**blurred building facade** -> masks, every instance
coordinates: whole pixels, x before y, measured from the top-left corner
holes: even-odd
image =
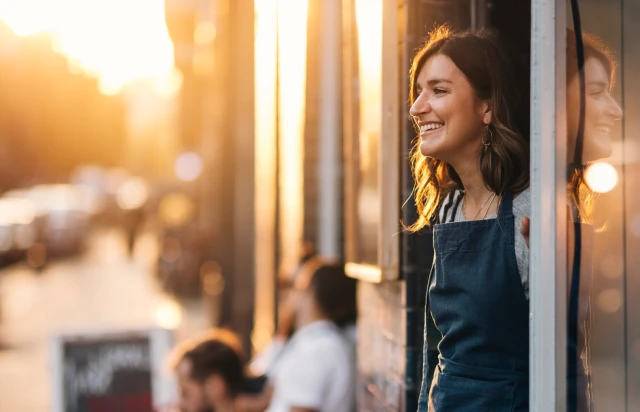
[[[304,242],[312,243],[321,254],[340,258],[342,254],[341,115],[340,107],[341,93],[340,2],[300,1],[167,1],[165,5],[167,25],[175,47],[175,61],[183,76],[179,113],[180,135],[183,150],[194,150],[204,158],[205,170],[199,192],[201,207],[200,223],[214,234],[210,254],[220,265],[225,281],[221,323],[232,326],[258,349],[270,339],[275,327],[276,294],[275,285],[277,268],[297,259]],[[313,47],[313,42],[322,43],[322,48]]]
[[[111,167],[119,164],[125,144],[125,105],[120,96],[105,96],[98,91],[97,80],[80,75],[72,62],[52,50],[52,38],[45,35],[22,37],[16,35],[4,23],[0,23],[0,107],[0,191],[26,186],[38,182],[65,182],[73,169],[79,165],[90,163]]]
[[[248,1],[167,1],[165,3],[165,14],[170,35],[174,43],[175,62],[183,77],[179,101],[179,133],[182,150],[195,152],[203,158],[204,166],[198,189],[199,225],[212,235],[213,240],[208,246],[209,254],[220,266],[225,282],[221,318],[221,322],[232,327],[244,337],[250,336],[252,326],[254,293],[254,167],[253,48],[253,12],[253,3]]]

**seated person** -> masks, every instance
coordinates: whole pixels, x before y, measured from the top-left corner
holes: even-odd
[[[201,337],[184,343],[177,348],[172,363],[177,375],[180,393],[180,411],[185,412],[238,412],[242,410],[238,406],[241,392],[245,383],[245,359],[239,338],[232,332],[220,329],[208,332]]]
[[[318,258],[313,258],[304,264],[288,297],[288,302],[294,314],[295,332],[280,357],[273,373],[273,384],[275,388],[268,408],[268,412],[352,412],[355,408],[355,391],[356,373],[355,345],[337,324],[351,318],[355,311],[356,281],[346,276],[342,265],[327,263]]]
[[[290,306],[288,298],[290,292],[294,287],[295,281],[305,264],[315,256],[315,249],[311,243],[305,242],[301,247],[299,257],[294,261],[288,262],[284,261],[278,272],[277,279],[277,294],[278,298],[277,323],[277,329],[272,339],[250,362],[249,366],[252,373],[258,376],[262,376],[273,377],[273,371],[288,341],[294,333],[294,320],[295,314]]]

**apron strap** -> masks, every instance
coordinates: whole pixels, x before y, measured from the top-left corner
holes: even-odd
[[[499,205],[498,216],[499,219],[504,218],[508,218],[513,216],[513,196],[510,191],[506,191],[503,195]]]

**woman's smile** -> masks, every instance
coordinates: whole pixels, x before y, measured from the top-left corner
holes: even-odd
[[[584,67],[585,81],[586,85],[585,102],[582,162],[590,162],[611,156],[614,126],[616,121],[622,118],[623,113],[620,107],[611,95],[609,76],[602,62],[593,57],[586,60]],[[567,125],[569,136],[569,162],[573,162],[580,121],[580,95],[579,76],[575,75],[567,89]]]
[[[444,123],[438,122],[419,122],[420,132],[421,139],[425,139],[429,136],[436,133],[441,131],[444,127]]]
[[[600,124],[594,126],[595,132],[599,134],[602,138],[607,140],[609,144],[612,139],[612,134],[613,124]]]

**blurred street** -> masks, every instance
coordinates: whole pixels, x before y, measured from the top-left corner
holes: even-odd
[[[40,274],[20,263],[0,271],[0,301],[2,308],[0,327],[0,412],[43,412],[51,410],[51,390],[48,348],[51,333],[68,330],[83,330],[142,327],[160,323],[164,326],[178,323],[180,314],[175,303],[163,293],[152,275],[157,252],[157,243],[153,233],[146,231],[138,238],[132,259],[128,255],[125,237],[118,228],[100,229],[89,235],[85,252],[75,258],[53,262]],[[181,333],[188,333],[188,329],[202,327],[192,315],[191,321],[182,318]]]

